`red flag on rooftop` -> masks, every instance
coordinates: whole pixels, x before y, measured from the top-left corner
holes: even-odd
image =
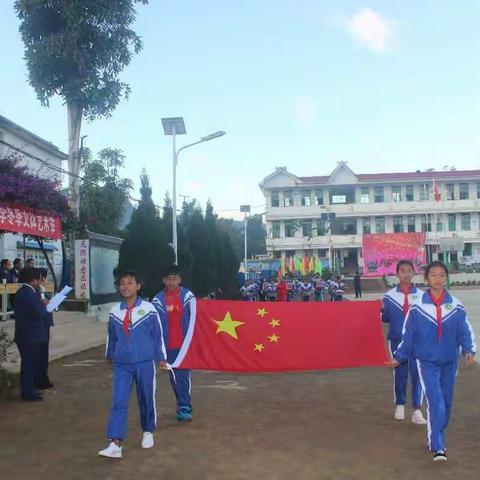
[[[380,305],[379,301],[308,303],[281,303],[198,300],[196,322],[192,323],[174,367],[222,371],[259,372],[315,370],[383,365],[387,359],[380,321]]]

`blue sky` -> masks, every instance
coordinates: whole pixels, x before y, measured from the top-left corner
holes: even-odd
[[[357,173],[408,171],[453,165],[459,169],[480,168],[480,61],[479,2],[450,0],[332,1],[308,0],[151,0],[148,6],[138,6],[138,20],[134,28],[143,37],[144,47],[121,76],[133,88],[130,100],[122,102],[110,119],[83,124],[87,145],[95,151],[107,147],[121,148],[127,156],[125,175],[137,180],[143,166],[151,176],[156,202],[162,203],[165,192],[171,189],[171,142],[162,132],[161,117],[184,116],[188,134],[179,138],[179,146],[217,130],[226,130],[227,136],[182,152],[178,173],[178,193],[196,197],[203,205],[209,198],[222,216],[233,216],[241,203],[250,203],[261,213],[263,198],[257,183],[279,165],[300,176],[329,174],[342,159]],[[27,81],[17,20],[9,1],[0,2],[2,74],[0,78],[0,113],[65,149],[67,144],[66,110],[57,98],[49,109],[41,107]]]

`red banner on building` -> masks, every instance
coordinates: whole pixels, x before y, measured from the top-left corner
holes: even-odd
[[[216,301],[198,300],[196,322],[191,324],[184,343],[173,367],[222,371],[257,372],[319,370],[383,365],[387,358],[381,326],[379,301],[309,303]]]
[[[396,275],[396,264],[401,260],[410,260],[414,266],[416,272],[420,271],[420,267],[426,264],[426,234],[419,232],[415,233],[410,233],[364,234],[362,247],[364,262],[364,275],[373,277],[387,275]]]
[[[16,205],[8,205],[0,204],[0,230],[47,238],[58,239],[62,238],[61,218],[55,214],[46,214],[30,208]]]

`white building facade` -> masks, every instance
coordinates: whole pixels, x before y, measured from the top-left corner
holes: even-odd
[[[0,116],[0,158],[9,155],[17,155],[22,164],[26,165],[30,171],[47,178],[62,180],[62,174],[58,171],[64,167],[63,163],[68,159],[67,155],[54,145],[1,115]],[[46,266],[45,259],[36,242],[28,241],[24,244],[22,235],[6,233],[0,237],[0,257],[12,260],[16,258],[34,258],[36,266]],[[61,274],[62,262],[61,241],[51,241],[44,244],[57,275]]]
[[[457,239],[462,248],[451,252],[448,261],[461,263],[467,257],[474,263],[480,263],[480,170],[458,171],[437,171],[394,173],[355,174],[345,162],[341,162],[329,176],[298,177],[282,166],[259,183],[266,201],[267,252],[270,258],[280,258],[293,255],[299,256],[310,255],[328,260],[331,266],[348,274],[363,269],[362,246],[362,235],[373,233],[426,232],[427,260],[445,258],[439,245],[447,239]]]

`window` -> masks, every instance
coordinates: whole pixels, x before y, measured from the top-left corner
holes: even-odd
[[[403,224],[403,217],[401,216],[394,216],[393,219],[393,229],[394,233],[401,233],[404,231]]]
[[[469,198],[469,184],[467,183],[460,183],[459,186],[459,196],[460,200],[464,200]]]
[[[324,203],[324,199],[323,194],[324,196],[323,190],[317,190],[315,193],[315,201],[316,205],[323,205]]]
[[[429,185],[425,184],[421,184],[420,186],[419,184],[419,201],[427,201],[430,199],[429,190]]]
[[[476,186],[477,188],[477,199],[480,199],[480,182],[479,183],[478,182]]]
[[[454,200],[454,184],[446,184],[446,194],[447,200]]]
[[[370,234],[371,232],[371,224],[370,217],[365,217],[362,219],[363,229],[363,234]]]
[[[409,216],[407,216],[407,231],[411,233],[416,231],[415,222],[415,216],[411,215]]]
[[[318,219],[316,223],[316,233],[315,231],[316,236],[325,236],[326,232],[325,222],[323,220],[319,219]]]
[[[448,230],[451,231],[456,231],[456,214],[448,214]]]
[[[301,205],[304,206],[310,206],[311,204],[311,191],[309,190],[305,190],[301,192]]]
[[[277,191],[273,191],[271,194],[271,206],[274,207],[279,207],[279,192]]]
[[[384,202],[384,187],[382,186],[378,186],[374,187],[374,202],[376,203],[380,203]]]
[[[375,232],[378,233],[385,233],[385,218],[383,217],[375,217]]]
[[[421,216],[421,231],[424,232],[430,232],[432,231],[431,220],[431,216],[428,214]]]
[[[436,227],[436,231],[438,232],[442,232],[443,230],[443,223],[440,217],[437,217]]]
[[[280,222],[276,221],[274,222],[272,222],[272,237],[275,238],[280,238]]]
[[[467,231],[471,230],[470,213],[462,213],[461,216],[461,230],[466,231]]]
[[[340,223],[341,229],[341,233],[345,235],[352,235],[357,233],[357,224],[356,219],[343,219],[338,223]]]
[[[406,201],[414,201],[414,190],[413,185],[406,185],[405,190],[405,197]]]
[[[331,199],[332,204],[342,204],[346,203],[346,195],[332,195],[332,201]]]
[[[365,204],[371,203],[370,202],[369,187],[361,187],[360,199],[360,203]]]
[[[464,245],[463,256],[472,256],[472,243],[464,243]]]
[[[392,202],[396,203],[401,202],[401,186],[392,186]]]
[[[285,221],[285,237],[294,237],[295,235],[296,228],[295,223],[294,221]]]
[[[284,191],[284,207],[289,207],[293,206],[293,192],[291,191]]]
[[[302,225],[302,233],[304,237],[311,237],[312,235],[312,221],[310,220],[303,220]]]

